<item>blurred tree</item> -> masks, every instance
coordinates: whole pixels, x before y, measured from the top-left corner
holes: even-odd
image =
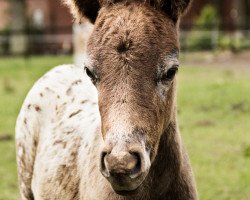
[[[195,20],[194,25],[195,29],[191,30],[189,34],[187,40],[187,47],[193,50],[211,50],[216,48],[217,47],[218,35],[218,29],[220,20],[217,8],[214,4],[206,4],[208,5],[204,6],[200,14]],[[198,32],[196,28],[200,29],[199,30]]]
[[[245,17],[244,22],[245,20],[244,24],[245,23],[244,25],[246,29],[250,29],[250,0],[243,0],[243,7],[245,10]]]
[[[207,4],[202,10],[201,15],[197,17],[195,21],[195,25],[204,30],[209,30],[214,29],[216,28],[217,30],[220,21],[219,18],[219,16],[216,7],[213,5]]]
[[[16,54],[21,54],[25,53],[27,46],[27,37],[25,36],[26,20],[26,13],[25,15],[26,7],[25,0],[12,0],[11,3],[11,20],[12,18],[11,27],[12,33],[13,33],[10,40],[10,49],[11,53]]]
[[[237,5],[237,0],[225,0],[221,1],[217,1],[220,2],[220,10],[222,25],[221,23],[222,27],[220,27],[224,30],[234,31],[236,27],[237,21],[237,13],[236,9]]]

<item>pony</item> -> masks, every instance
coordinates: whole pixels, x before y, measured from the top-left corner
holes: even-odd
[[[102,199],[113,200],[150,200],[194,200],[198,199],[195,182],[187,152],[181,139],[177,121],[176,88],[176,74],[179,68],[178,57],[179,53],[178,30],[179,17],[183,14],[190,4],[189,0],[64,0],[65,5],[69,6],[74,17],[79,22],[86,18],[94,24],[94,28],[89,39],[88,43],[85,63],[80,68],[73,65],[63,65],[53,69],[36,82],[26,98],[19,115],[16,127],[16,145],[20,195],[20,199],[53,200],[67,199],[92,200]]]

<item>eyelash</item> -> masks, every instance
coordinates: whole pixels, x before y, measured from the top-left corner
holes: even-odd
[[[175,76],[178,71],[178,66],[174,66],[169,69],[168,70],[168,71],[163,73],[160,77],[159,80],[160,81],[164,83],[164,82],[168,82],[173,80]]]
[[[173,80],[173,79],[178,71],[178,67],[176,66],[172,67],[167,71],[168,72],[163,73],[161,77],[161,81],[169,81]]]
[[[93,72],[87,67],[83,68],[85,69],[86,73],[91,80],[94,84],[97,82],[97,78]]]

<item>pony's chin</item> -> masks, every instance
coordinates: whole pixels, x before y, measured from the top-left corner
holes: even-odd
[[[109,177],[109,181],[114,192],[118,194],[118,195],[127,196],[136,195],[141,189],[147,173],[143,173],[145,174],[141,174],[139,177],[133,178],[132,178],[126,175],[127,176],[123,176]]]
[[[119,195],[124,196],[130,196],[138,194],[139,190],[140,190],[140,186],[139,185],[136,189],[130,190],[119,190],[121,191],[117,190],[113,190]]]

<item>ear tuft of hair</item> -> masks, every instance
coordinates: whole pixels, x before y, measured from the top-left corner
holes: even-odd
[[[145,0],[143,1],[148,1],[150,4],[152,6],[160,10],[161,10],[167,15],[175,22],[177,22],[180,16],[186,11],[188,7],[191,3],[192,0]]]
[[[93,23],[94,23],[98,14],[99,8],[100,10],[100,5],[98,0],[62,0],[63,4],[70,8],[71,13],[76,21],[77,23],[81,23],[83,19],[87,18],[88,19]]]
[[[187,9],[191,3],[191,0],[172,0],[170,1],[166,1],[166,2],[163,6],[163,10],[172,18],[174,22],[177,22],[181,15],[186,12]],[[168,2],[170,3],[167,3]],[[172,5],[169,5],[170,4]]]

